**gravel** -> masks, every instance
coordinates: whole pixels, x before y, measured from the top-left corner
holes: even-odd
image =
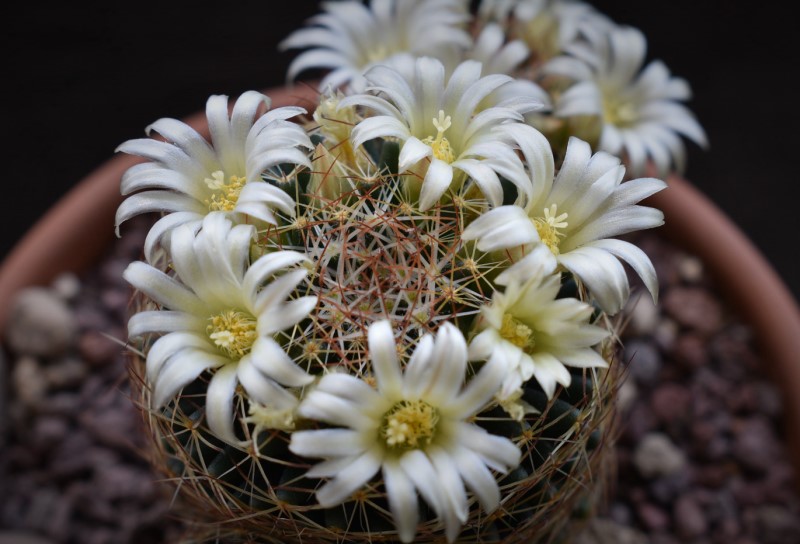
[[[606,504],[575,542],[579,544],[729,544],[789,544],[800,541],[800,498],[784,445],[780,396],[761,370],[751,334],[720,300],[697,257],[686,255],[650,233],[635,239],[652,258],[661,278],[661,306],[654,306],[647,295],[632,297],[619,358],[629,376],[620,391],[620,434],[617,447],[617,480]],[[146,223],[128,227],[100,264],[83,278],[65,274],[50,287],[21,291],[14,306],[0,357],[0,526],[0,544],[126,544],[179,542],[182,526],[169,515],[170,495],[138,452],[146,445],[140,417],[129,397],[123,344],[129,292],[120,275],[127,263],[138,258]]]

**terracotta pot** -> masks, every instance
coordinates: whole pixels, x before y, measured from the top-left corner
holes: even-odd
[[[751,242],[715,205],[683,179],[673,176],[668,180],[669,188],[650,198],[647,203],[664,211],[667,224],[660,230],[671,240],[702,259],[727,298],[756,333],[767,371],[781,388],[788,430],[786,434],[796,469],[800,472],[800,435],[794,431],[800,427],[800,348],[800,311],[794,298],[777,274]],[[119,182],[124,171],[140,159],[128,156],[117,156],[105,163],[76,186],[19,241],[0,267],[0,332],[4,326],[10,302],[17,291],[27,286],[47,284],[63,271],[80,272],[93,263],[112,240],[114,212],[121,201]],[[273,99],[273,107],[293,104],[310,105],[317,93],[311,86],[301,85],[291,89],[282,88],[265,91]],[[204,134],[208,134],[205,116],[200,112],[185,121]]]

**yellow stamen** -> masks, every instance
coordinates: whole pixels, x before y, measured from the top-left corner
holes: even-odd
[[[211,340],[227,355],[231,358],[237,360],[249,353],[258,335],[256,329],[257,322],[255,318],[243,312],[232,310],[228,310],[209,318],[210,324],[206,327],[206,332]]]
[[[435,138],[430,136],[422,140],[422,143],[429,145],[432,149],[435,157],[449,164],[455,160],[455,155],[448,140],[444,136],[445,131],[452,125],[451,116],[445,116],[444,110],[439,110],[438,114],[438,118],[433,118],[432,123],[437,130],[437,134]]]
[[[532,329],[518,320],[509,313],[504,314],[502,324],[499,332],[501,337],[516,346],[520,348],[527,353],[531,352],[535,346],[535,341]]]
[[[563,229],[568,227],[567,219],[569,213],[563,213],[557,216],[557,204],[553,203],[550,207],[544,209],[544,217],[534,219],[533,222],[541,240],[555,255],[559,255],[559,245],[560,241],[559,237],[565,237],[564,233],[559,232],[559,229]]]
[[[606,123],[620,127],[624,127],[632,125],[638,120],[639,114],[635,105],[627,101],[616,99],[611,99],[604,97],[603,102],[603,118]]]
[[[210,198],[205,200],[205,204],[208,206],[210,211],[232,211],[235,207],[241,192],[246,182],[246,177],[231,176],[228,183],[225,183],[225,173],[219,170],[212,173],[211,178],[205,178],[205,182],[208,187],[215,192]]]
[[[404,400],[395,404],[383,417],[383,423],[380,430],[380,435],[385,441],[386,445],[391,448],[404,450],[422,448],[430,444],[434,438],[439,418],[438,410],[423,400]]]

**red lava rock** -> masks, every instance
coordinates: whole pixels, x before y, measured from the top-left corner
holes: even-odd
[[[698,287],[685,287],[680,286],[670,289],[662,299],[662,305],[667,314],[674,318],[681,325],[707,335],[718,331],[722,324],[722,310],[717,299],[706,290]]]
[[[52,362],[43,369],[43,376],[50,390],[72,389],[81,385],[87,374],[87,369],[85,363],[79,359],[72,357],[66,357]]]
[[[55,544],[55,541],[33,532],[26,532],[13,530],[11,531],[0,530],[0,544]]]
[[[735,437],[732,450],[735,457],[746,469],[762,473],[768,471],[780,455],[781,449],[773,426],[765,418],[755,417],[742,420],[734,426]]]
[[[39,452],[47,452],[66,438],[71,429],[68,424],[63,418],[52,416],[48,416],[37,419],[32,432],[32,447]]]
[[[657,532],[666,530],[670,525],[670,518],[667,512],[651,503],[643,502],[637,506],[637,514],[644,527],[650,531]]]
[[[113,340],[108,337],[98,330],[89,330],[81,334],[78,343],[78,348],[81,355],[85,361],[94,367],[99,367],[104,365],[111,361],[120,353],[123,348]]]
[[[668,425],[677,422],[688,422],[691,414],[691,393],[686,387],[676,383],[666,383],[659,386],[654,390],[650,399],[652,407],[654,413],[661,423]]]
[[[673,520],[677,532],[680,537],[689,539],[699,537],[705,535],[708,529],[708,524],[705,515],[701,506],[693,496],[689,495],[682,495],[675,503],[673,509]]]
[[[677,338],[673,349],[672,356],[676,363],[687,370],[693,370],[707,365],[709,361],[709,355],[707,347],[707,341],[698,334],[685,334]]]

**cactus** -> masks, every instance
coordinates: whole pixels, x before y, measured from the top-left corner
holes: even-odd
[[[378,319],[388,319],[404,341],[396,346],[404,362],[424,335],[436,331],[442,321],[455,324],[467,337],[474,336],[480,309],[491,302],[496,275],[509,265],[506,258],[478,251],[473,244],[459,238],[464,226],[482,212],[481,199],[455,196],[423,214],[403,191],[403,177],[397,174],[397,145],[388,140],[349,162],[318,143],[310,172],[291,173],[272,184],[293,193],[296,207],[293,220],[260,230],[250,249],[251,260],[283,248],[301,251],[314,263],[296,297],[314,295],[318,301],[311,315],[277,336],[284,351],[313,377],[339,371],[370,381],[373,377],[365,331]],[[290,452],[291,429],[319,428],[317,423],[298,418],[286,429],[265,427],[243,388],[237,388],[233,408],[238,445],[224,442],[206,424],[204,398],[211,372],[204,372],[163,408],[153,409],[152,389],[145,376],[145,357],[136,356],[131,374],[153,441],[152,462],[175,488],[178,511],[187,521],[189,541],[262,542],[391,542],[397,539],[382,487],[377,480],[342,505],[324,508],[316,502],[314,494],[322,481],[304,477],[312,462]],[[571,372],[571,383],[550,399],[533,379],[526,383],[521,396],[530,409],[522,418],[514,418],[495,402],[476,416],[475,423],[490,433],[510,439],[522,452],[520,465],[497,480],[502,494],[502,506],[488,516],[473,504],[458,542],[561,542],[591,510],[604,487],[612,441],[613,401],[617,378],[616,365],[610,369],[590,368]],[[416,542],[441,541],[443,533],[430,508],[422,502]],[[574,279],[565,274],[561,297],[577,295]],[[139,312],[156,309],[153,302],[140,293],[137,298]],[[145,354],[155,337],[146,337],[138,347]],[[327,142],[320,129],[307,125],[318,141]],[[607,340],[603,355],[612,363],[612,342]]]
[[[270,98],[249,90],[229,110],[227,96],[211,96],[207,105],[211,142],[178,121],[163,118],[149,127],[164,139],[128,140],[119,149],[149,159],[125,173],[116,226],[144,211],[163,212],[145,241],[144,262],[132,263],[123,274],[137,291],[129,329],[134,357],[130,375],[152,442],[151,460],[173,486],[179,513],[188,523],[187,541],[306,543],[348,542],[566,543],[602,500],[612,467],[615,395],[621,376],[614,355],[619,324],[614,318],[631,294],[624,260],[656,300],[658,284],[652,263],[639,248],[614,236],[663,224],[663,213],[637,203],[667,186],[655,178],[627,179],[623,157],[636,175],[650,156],[660,171],[682,163],[684,151],[675,131],[702,145],[706,135],[680,103],[689,88],[660,65],[636,75],[645,51],[639,31],[617,27],[583,3],[484,1],[473,17],[461,0],[388,1],[369,6],[353,1],[325,4],[328,12],[286,40],[283,47],[313,48],[297,57],[289,72],[294,75],[319,62],[332,70],[313,112],[297,107],[270,108]],[[681,118],[663,120],[661,111]]]

